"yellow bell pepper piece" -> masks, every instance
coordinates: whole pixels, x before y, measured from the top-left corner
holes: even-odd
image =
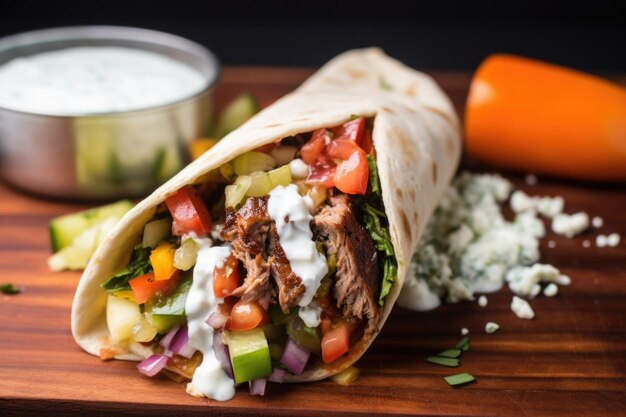
[[[176,270],[174,266],[174,260],[175,250],[174,246],[167,242],[163,241],[156,248],[151,251],[150,258],[156,280],[166,280],[172,277]]]
[[[201,139],[196,139],[189,143],[189,150],[192,161],[198,158],[204,153],[214,146],[218,141],[217,139],[209,138],[203,138]]]

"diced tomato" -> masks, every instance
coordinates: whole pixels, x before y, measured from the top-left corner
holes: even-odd
[[[213,279],[213,286],[215,297],[222,298],[230,296],[235,289],[240,286],[240,278],[238,268],[238,260],[232,254],[225,260],[223,268],[215,268]]]
[[[335,139],[347,139],[355,142],[356,144],[361,145],[363,137],[365,130],[365,117],[360,117],[347,122],[342,125],[334,130],[335,135]]]
[[[305,183],[316,185],[321,185],[327,188],[331,188],[334,187],[334,178],[336,167],[334,166],[313,166],[309,175]]]
[[[199,196],[194,187],[190,186],[185,186],[175,194],[167,198],[165,202],[173,218],[173,222],[172,231],[174,235],[181,235],[192,232],[200,236],[206,236],[212,229],[212,222],[206,205]]]
[[[367,189],[368,179],[368,167],[366,158],[363,151],[354,152],[347,160],[341,162],[337,168],[333,179],[335,187],[347,194],[356,194],[365,195]]]
[[[228,330],[237,331],[245,331],[253,329],[261,325],[269,323],[269,318],[266,312],[257,301],[251,301],[247,302],[243,301],[239,301],[234,306],[231,312],[230,319],[226,326]]]
[[[308,165],[312,165],[316,162],[317,158],[321,155],[326,145],[331,139],[329,131],[325,129],[319,129],[314,131],[310,139],[307,143],[303,145],[300,151],[301,159]]]
[[[373,151],[370,132],[365,128],[365,117],[359,117],[331,130],[325,129],[319,129],[313,132],[310,140],[302,148],[300,152],[303,161],[311,166],[311,172],[306,182],[310,184],[322,185],[328,188],[336,187],[341,191],[348,194],[365,194],[369,177],[369,171],[366,154],[359,145],[362,143],[367,146],[369,152]]]
[[[321,344],[322,354],[322,358],[325,363],[328,363],[334,361],[349,350],[350,334],[350,326],[343,324],[343,325],[327,331],[323,335]]]
[[[370,130],[366,129],[364,134],[363,137],[362,143],[360,145],[366,154],[370,154],[374,156],[375,157],[376,155],[375,150],[373,146],[372,134]]]
[[[153,273],[149,273],[132,279],[129,282],[137,303],[138,304],[142,304],[156,297],[165,297],[174,291],[180,279],[180,274],[177,272],[170,278],[166,280],[156,280]]]
[[[269,143],[271,144],[264,145],[260,147],[255,149],[256,151],[265,153],[269,154],[277,145],[276,143]]]
[[[327,318],[322,318],[320,322],[319,329],[322,335],[323,336],[331,330],[332,320],[333,319]]]

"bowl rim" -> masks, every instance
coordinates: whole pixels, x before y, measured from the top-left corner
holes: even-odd
[[[62,114],[51,112],[36,112],[10,108],[0,105],[0,111],[10,112],[30,116],[35,116],[65,119],[96,117],[126,117],[148,113],[158,112],[183,105],[206,94],[215,87],[221,75],[221,65],[217,57],[212,51],[200,44],[184,37],[161,31],[136,27],[109,25],[82,25],[78,26],[67,26],[42,29],[18,33],[0,38],[0,53],[14,49],[35,45],[61,41],[84,40],[94,39],[142,42],[172,48],[192,54],[204,62],[209,70],[209,74],[199,71],[206,80],[205,87],[191,95],[158,105],[123,111],[95,112],[67,114]],[[136,46],[128,46],[128,48],[147,50]],[[19,54],[12,59],[19,58]],[[149,51],[155,53],[159,52]]]

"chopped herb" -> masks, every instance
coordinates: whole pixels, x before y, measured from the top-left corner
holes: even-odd
[[[461,364],[460,363],[459,359],[453,358],[449,358],[436,356],[432,356],[427,358],[427,362],[438,365],[450,367],[457,367]]]
[[[5,283],[7,284],[0,284],[0,291],[4,294],[12,295],[17,294],[21,292],[21,290],[10,283]]]
[[[492,322],[488,322],[485,326],[485,331],[486,333],[491,334],[497,331],[500,327],[497,323]]]
[[[462,350],[460,349],[449,349],[441,352],[436,355],[440,357],[451,358],[457,358],[462,354]]]
[[[351,114],[349,120],[350,121],[355,120],[361,117],[360,115],[355,114]]]
[[[391,91],[393,90],[393,86],[392,85],[388,83],[384,77],[380,77],[379,80],[379,87],[383,90],[387,91]]]
[[[134,247],[132,256],[127,267],[115,274],[102,284],[101,287],[110,292],[114,292],[131,290],[129,283],[130,280],[136,277],[146,274],[152,269],[149,258],[151,249],[149,248],[143,248],[141,243]]]
[[[379,304],[383,307],[385,297],[390,291],[397,277],[397,261],[395,255],[395,251],[392,244],[387,217],[384,211],[380,182],[375,159],[372,155],[368,155],[369,178],[367,191],[365,196],[355,199],[356,204],[362,209],[365,226],[371,237],[378,252],[379,265],[383,271],[383,277],[379,299]]]
[[[458,387],[470,383],[477,381],[471,374],[467,373],[461,373],[444,377],[444,379],[449,385],[453,387]]]
[[[466,352],[470,350],[470,345],[469,340],[466,344],[461,347],[461,350],[464,352]]]
[[[463,351],[463,346],[468,345],[469,345],[469,337],[467,336],[465,336],[456,343],[455,348],[458,349],[462,349]]]

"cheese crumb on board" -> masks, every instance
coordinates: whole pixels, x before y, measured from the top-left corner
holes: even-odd
[[[591,222],[593,227],[596,228],[600,228],[602,227],[604,223],[602,218],[598,216],[594,216]]]
[[[497,323],[493,322],[487,322],[485,326],[485,332],[489,334],[491,334],[497,331],[500,327]]]
[[[552,283],[550,283],[544,288],[543,293],[545,296],[549,297],[553,297],[557,295],[558,291],[558,287],[556,284]]]
[[[575,236],[586,230],[589,226],[589,216],[584,212],[579,212],[571,215],[562,213],[554,217],[552,223],[552,231],[558,234],[570,238]]]
[[[621,238],[621,236],[617,233],[613,233],[607,236],[607,245],[610,247],[616,247],[619,245]]]
[[[533,196],[534,197],[529,196],[521,190],[517,190],[511,195],[510,206],[515,213],[519,213],[531,210],[534,210],[548,218],[552,218],[562,213],[564,206],[564,199],[559,196],[553,197],[545,196],[541,197]]]
[[[478,303],[480,307],[486,307],[488,304],[488,300],[486,296],[482,295],[478,298]]]
[[[515,314],[518,318],[525,319],[533,319],[535,315],[533,310],[530,305],[527,301],[517,296],[513,296],[511,304],[511,309]]]
[[[464,328],[461,329],[461,335],[463,335],[464,336],[469,334],[469,330],[468,329],[464,327]]]
[[[559,285],[570,285],[571,279],[566,275],[561,274],[559,270],[551,265],[538,263],[529,267],[525,266],[515,266],[508,271],[505,278],[509,284],[509,288],[517,295],[524,296],[535,297],[540,293],[541,289],[540,283],[553,283]]]

